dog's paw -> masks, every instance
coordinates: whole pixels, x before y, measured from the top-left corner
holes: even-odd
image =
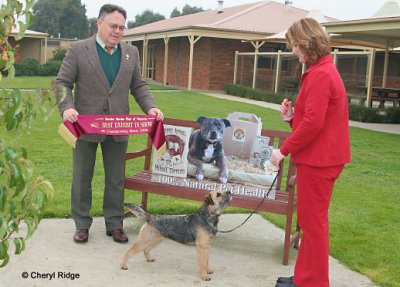
[[[197,180],[203,180],[204,179],[204,175],[202,174],[197,174],[196,177]]]
[[[202,275],[202,277],[201,277],[203,281],[209,281],[212,279],[207,275]]]
[[[207,270],[207,274],[213,274],[213,270],[208,268]]]
[[[121,265],[120,267],[122,270],[126,270],[129,268],[125,265]]]
[[[149,262],[152,263],[150,262],[155,262],[155,259],[153,258],[150,258],[146,259],[148,263]]]
[[[227,182],[227,177],[220,177],[220,179],[221,183],[226,184]]]

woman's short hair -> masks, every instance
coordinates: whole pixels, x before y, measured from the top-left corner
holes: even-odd
[[[111,4],[104,4],[100,9],[98,19],[104,19],[104,17],[108,14],[112,13],[115,11],[117,11],[124,16],[125,20],[127,19],[127,14],[126,10],[119,6]]]
[[[298,21],[294,22],[290,27],[285,35],[288,42],[288,45],[291,49],[293,45],[297,45],[306,55],[307,59],[311,64],[315,64],[322,56],[327,55],[331,53],[330,39],[329,36],[319,22],[312,18],[303,18]]]

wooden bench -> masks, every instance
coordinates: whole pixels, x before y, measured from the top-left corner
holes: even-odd
[[[199,201],[203,201],[207,191],[203,189],[195,189],[155,182],[151,181],[152,171],[151,173],[152,144],[150,138],[147,139],[147,145],[144,149],[134,152],[127,152],[125,163],[125,189],[128,189],[142,192],[142,200],[141,205],[143,209],[147,209],[148,201],[148,193],[163,195],[193,200]],[[276,184],[276,196],[274,200],[266,199],[261,205],[258,210],[279,214],[286,216],[285,231],[282,264],[287,265],[288,261],[290,248],[293,244],[297,249],[300,235],[300,231],[297,226],[292,237],[292,215],[296,211],[297,203],[295,191],[295,176],[296,168],[294,163],[289,163],[282,161]],[[231,206],[254,210],[261,202],[262,198],[251,197],[234,194],[232,199]],[[289,132],[262,129],[261,135],[270,137],[270,145],[280,146],[290,134]],[[144,166],[143,170],[133,175],[126,175],[128,161],[144,157]],[[164,124],[179,126],[189,127],[197,129],[200,126],[194,121],[165,118]],[[283,178],[287,178],[284,191],[281,187]],[[287,169],[284,168],[287,163]]]

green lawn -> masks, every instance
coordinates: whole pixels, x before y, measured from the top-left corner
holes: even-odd
[[[40,88],[45,89],[50,89],[52,80],[56,77],[45,77],[33,76],[31,77],[15,77],[14,79],[10,80],[6,77],[4,77],[2,81],[0,83],[0,87],[6,89],[10,88],[31,89],[36,89]]]
[[[350,268],[368,276],[379,286],[400,287],[400,251],[397,245],[400,243],[399,178],[400,164],[399,160],[400,148],[400,136],[355,128],[351,128],[352,163],[347,165],[336,185],[330,209],[330,223],[331,255]],[[58,114],[54,113],[46,123],[36,121],[31,134],[21,142],[28,149],[29,158],[35,163],[35,172],[44,176],[52,182],[55,188],[54,195],[45,211],[45,216],[62,218],[70,216],[70,193],[72,157],[70,148],[56,132],[61,120]],[[271,129],[290,130],[281,120],[278,112],[253,105],[213,98],[205,95],[185,91],[161,92],[153,92],[158,104],[166,116],[193,120],[202,115],[217,117],[226,117],[230,112],[239,111],[255,114],[262,118],[263,126]],[[179,199],[150,195],[149,208],[151,212],[176,214],[192,212],[197,209],[199,203]],[[93,216],[101,216],[103,187],[102,160],[97,160],[93,183]],[[129,150],[137,149],[145,144],[145,136],[134,136],[130,138]],[[281,227],[285,224],[282,216],[263,213],[262,215]],[[139,202],[139,195],[127,190],[125,200]],[[142,162],[128,168],[132,172],[141,168]],[[132,114],[140,113],[139,108],[132,102]],[[9,136],[0,129],[0,137],[10,140]],[[227,212],[239,212],[239,209],[230,208]],[[36,80],[47,83],[49,78]]]
[[[29,77],[23,76],[25,77],[16,77],[12,80],[8,80],[5,76],[0,83],[0,88],[11,89],[9,88],[32,89],[50,89],[52,80],[56,78],[52,76],[44,77],[35,76]],[[149,87],[152,90],[174,90],[175,88],[160,85],[150,84]]]

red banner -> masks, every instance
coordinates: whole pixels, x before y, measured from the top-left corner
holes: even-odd
[[[124,136],[136,134],[149,134],[156,149],[159,149],[165,142],[165,135],[162,121],[156,121],[155,116],[141,115],[79,115],[77,122],[72,123],[66,120],[64,124],[73,135],[76,138],[83,134],[119,135]]]

